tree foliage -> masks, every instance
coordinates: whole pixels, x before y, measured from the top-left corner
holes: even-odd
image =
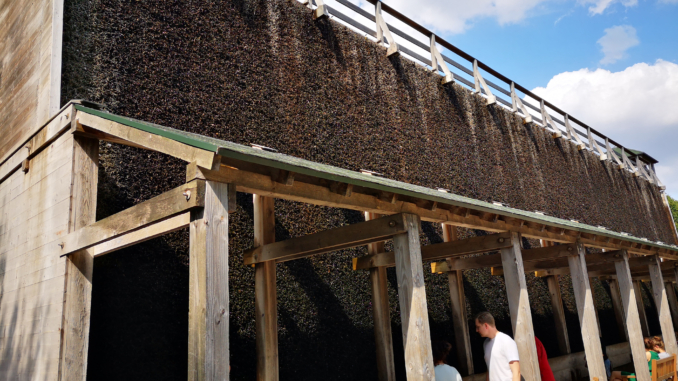
[[[667,195],[667,197],[672,215],[677,226],[678,224],[678,200],[676,200]]]

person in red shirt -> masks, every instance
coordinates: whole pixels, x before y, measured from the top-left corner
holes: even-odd
[[[547,353],[541,341],[535,336],[536,347],[537,351],[540,372],[542,381],[556,381],[549,363]]]

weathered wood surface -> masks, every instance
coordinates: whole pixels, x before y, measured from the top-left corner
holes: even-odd
[[[675,287],[671,281],[668,281],[665,277],[665,287],[667,295],[673,323],[674,327],[678,327],[678,300],[676,297]]]
[[[652,288],[652,292],[659,319],[663,340],[664,340],[667,352],[673,354],[678,354],[678,344],[677,346],[674,326],[671,317],[671,313],[669,306],[668,296],[664,286],[664,280],[663,280],[659,257],[655,256],[653,262],[649,264]]]
[[[345,226],[309,235],[269,244],[246,251],[243,255],[245,265],[274,260],[278,263],[322,253],[339,250],[381,241],[406,231],[402,213],[377,219]]]
[[[581,332],[588,366],[590,379],[592,380],[596,377],[600,380],[606,379],[606,373],[603,361],[603,356],[595,310],[585,259],[586,252],[583,244],[579,243],[577,253],[568,258],[570,265],[570,271],[580,324],[582,331]]]
[[[445,271],[463,270],[494,267],[498,267],[502,265],[501,254],[492,254],[472,257],[468,258],[451,258],[446,261],[447,266],[436,266],[438,272]],[[568,244],[564,245],[552,246],[525,250],[522,251],[525,271],[534,271],[527,263],[537,261],[545,261],[548,259],[563,258],[560,260],[567,260],[566,256],[571,255],[575,247],[575,244]],[[544,262],[548,264],[553,262]]]
[[[194,182],[188,183],[101,220],[77,230],[67,235],[54,250],[56,255],[64,255],[105,242],[132,231],[203,205],[205,188],[204,180],[195,180]]]
[[[466,255],[498,250],[505,247],[510,246],[509,241],[510,233],[500,233],[484,236],[474,237],[462,240],[441,243],[423,246],[421,250],[422,261],[430,261]],[[392,252],[381,252],[383,253],[372,254],[354,259],[354,269],[357,270],[380,266],[391,267],[395,265],[395,254]]]
[[[617,279],[609,279],[608,281],[610,290],[611,298],[612,303],[618,330],[619,337],[628,342],[628,334],[626,326],[625,315],[620,292],[618,281]]]
[[[501,250],[505,282],[514,336],[519,351],[521,375],[527,381],[540,381],[541,379],[538,362],[534,332],[527,287],[521,252],[521,236],[517,233],[512,233],[510,240],[512,246]]]
[[[405,357],[405,367],[408,380],[426,381],[435,379],[427,306],[424,283],[423,268],[420,250],[421,246],[419,238],[420,228],[420,220],[418,216],[410,214],[402,214],[407,232],[393,236],[393,244],[396,255],[396,269],[401,316]]]
[[[650,336],[649,327],[647,319],[645,307],[642,296],[642,282],[637,280],[633,280],[633,287],[635,295],[635,300],[637,304],[637,308],[639,315],[642,332],[643,337],[646,337]]]
[[[277,381],[279,377],[278,352],[277,301],[276,274],[276,264],[274,260],[255,264],[255,314],[256,336],[257,366],[257,381]],[[254,194],[253,198],[254,212],[254,246],[258,247],[275,242],[275,226],[274,199]]]
[[[616,273],[623,306],[626,325],[635,370],[638,381],[650,381],[650,376],[647,363],[643,338],[646,336],[641,327],[642,322],[640,317],[637,300],[637,294],[632,280],[628,263],[628,253],[622,252],[621,257],[621,261],[615,262]]]
[[[387,275],[385,267],[376,267],[370,269],[370,279],[372,308],[374,324],[374,330],[378,376],[379,381],[395,381],[395,368],[389,303],[387,283]],[[368,254],[372,254],[384,251],[384,241],[368,244]],[[365,212],[365,221],[373,220],[381,217],[379,214]]]
[[[562,355],[571,353],[567,326],[565,317],[565,313],[560,290],[559,277],[557,276],[547,276],[546,280],[550,295],[557,340],[559,349]]]
[[[66,259],[48,255],[46,248],[54,244],[68,233],[70,213],[70,189],[73,165],[73,137],[69,133],[53,141],[31,159],[31,168],[28,172],[14,171],[0,183],[0,333],[0,379],[6,380],[27,379],[54,380],[58,378],[66,263]]]
[[[229,298],[228,275],[228,184],[207,182],[204,194],[204,209],[193,211],[193,219],[190,226],[189,305],[189,340],[188,377],[189,381],[212,381],[229,379]]]

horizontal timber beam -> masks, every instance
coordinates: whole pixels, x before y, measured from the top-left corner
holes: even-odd
[[[77,230],[64,237],[55,250],[61,256],[67,255],[79,250],[88,248],[116,238],[149,225],[169,218],[195,208],[204,206],[205,184],[203,180],[195,180],[113,215]]]
[[[447,258],[451,258],[465,255],[482,253],[499,250],[503,248],[511,247],[510,233],[501,233],[483,236],[423,246],[421,248],[421,253],[422,261],[432,261]],[[364,270],[375,267],[390,267],[395,266],[395,254],[392,252],[385,252],[353,258],[353,270]]]
[[[310,256],[386,240],[395,235],[405,233],[407,229],[402,214],[396,214],[372,220],[328,230],[317,233],[268,244],[251,249],[244,253],[244,263],[248,265],[275,260],[278,263]]]
[[[441,273],[450,271],[474,269],[492,267],[498,267],[502,265],[501,254],[493,254],[491,255],[484,255],[468,258],[454,258],[439,262],[435,262],[431,264],[433,273]],[[575,254],[576,244],[561,245],[522,250],[522,255],[524,266],[529,262],[551,258],[560,258]]]
[[[269,197],[301,202],[317,205],[348,209],[385,215],[401,213],[418,214],[423,221],[442,223],[491,232],[516,232],[527,238],[541,239],[561,243],[573,243],[578,239],[586,246],[611,250],[625,249],[629,252],[645,255],[659,254],[668,258],[678,258],[678,255],[654,248],[647,249],[637,243],[570,230],[559,227],[550,227],[544,224],[525,220],[515,217],[497,215],[496,218],[486,219],[482,217],[485,213],[474,211],[479,215],[471,214],[471,208],[444,204],[438,201],[435,208],[417,206],[426,204],[428,200],[405,200],[403,196],[396,199],[384,200],[377,196],[369,193],[374,190],[355,188],[347,195],[335,193],[326,186],[312,184],[301,176],[296,176],[293,185],[284,185],[271,179],[270,173],[261,173],[250,171],[250,168],[238,169],[241,163],[229,162],[227,166],[223,161],[218,171],[195,166],[188,166],[187,179],[201,179],[235,184],[239,192],[258,194]]]

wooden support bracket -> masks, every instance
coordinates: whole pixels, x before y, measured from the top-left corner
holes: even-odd
[[[544,100],[540,100],[540,108],[543,124],[546,129],[550,125],[551,129],[554,131],[552,135],[553,138],[561,138],[562,134],[560,130],[556,125],[549,114],[546,109]]]
[[[524,114],[523,120],[523,124],[531,123],[533,121],[532,117],[527,110],[522,101],[518,96],[515,90],[515,86],[514,82],[511,82],[511,89],[512,109],[513,113],[517,113],[519,109]]]
[[[593,152],[598,152],[600,156],[598,158],[602,161],[607,159],[607,155],[606,154],[601,148],[595,140],[590,127],[587,127],[587,136],[589,143],[589,149]]]
[[[449,69],[443,59],[442,56],[437,48],[435,41],[435,36],[433,33],[430,38],[431,62],[432,71],[436,72],[440,69],[444,72],[444,76],[442,80],[442,84],[454,83],[454,76]]]
[[[377,40],[379,44],[383,44],[385,39],[389,46],[387,52],[387,57],[395,54],[399,54],[399,50],[398,46],[389,30],[387,25],[382,15],[381,5],[381,1],[377,1],[375,7],[375,14],[376,28]]]
[[[578,150],[581,150],[585,148],[585,146],[581,139],[580,139],[578,135],[571,125],[569,119],[569,115],[565,113],[565,125],[567,133],[567,136],[568,140],[574,140]]]
[[[477,94],[485,93],[487,97],[487,104],[488,106],[496,103],[496,96],[493,95],[479,71],[477,60],[474,60],[473,65],[473,71],[475,88],[474,93]]]

